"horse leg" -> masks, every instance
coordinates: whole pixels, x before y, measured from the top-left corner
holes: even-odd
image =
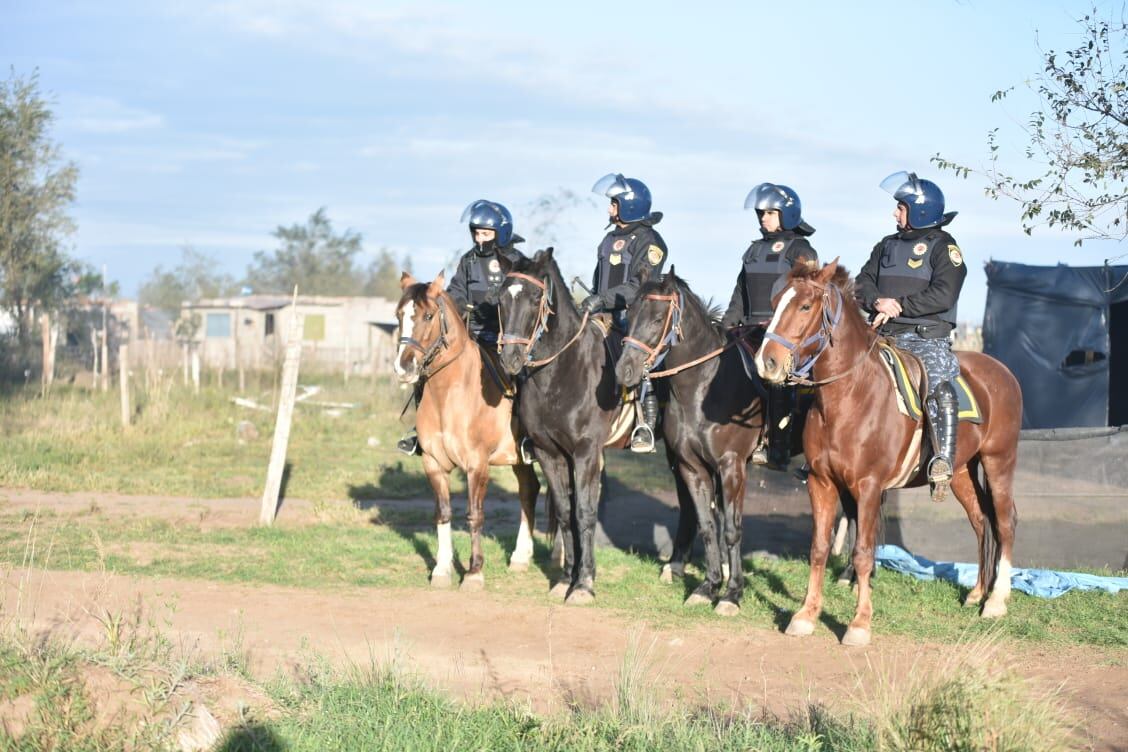
[[[684,602],[684,606],[711,605],[724,579],[721,568],[720,539],[717,518],[713,508],[716,488],[712,471],[705,466],[683,463],[679,465],[679,472],[693,500],[697,522],[705,549],[705,571],[703,580]]]
[[[986,554],[988,550],[985,544],[986,518],[981,508],[981,493],[986,493],[985,489],[979,489],[973,479],[973,474],[978,472],[978,461],[973,459],[968,465],[958,468],[952,479],[950,486],[957,499],[964,508],[977,539],[978,563],[977,583],[967,595],[964,601],[964,606],[979,606],[983,599],[987,588],[988,563]]]
[[[881,501],[884,494],[868,480],[860,484],[855,498],[858,506],[857,535],[853,555],[853,562],[857,580],[857,598],[855,614],[842,640],[842,644],[849,646],[864,646],[869,644],[871,637],[872,607],[872,593],[870,580],[874,569],[876,537]]]
[[[743,506],[746,478],[746,467],[742,458],[737,458],[731,453],[726,453],[721,459],[720,470],[723,499],[723,512],[725,516],[725,541],[728,557],[728,581],[726,591],[714,610],[720,615],[731,616],[739,613],[744,583],[742,549]]]
[[[484,559],[481,540],[484,521],[484,502],[489,482],[489,465],[484,459],[467,472],[468,499],[467,510],[468,525],[471,536],[471,552],[469,569],[464,576],[460,589],[466,591],[477,591],[484,588],[484,575],[482,570]]]
[[[685,566],[691,556],[693,546],[697,533],[698,522],[692,494],[677,468],[677,462],[671,451],[667,446],[667,458],[674,478],[679,509],[678,524],[669,561],[663,566],[660,577],[663,582],[672,583],[674,578],[684,578]]]
[[[851,550],[853,550],[853,543],[857,538],[857,504],[849,492],[844,490],[839,494],[843,513],[837,525],[831,553],[836,556],[840,555],[849,541]],[[848,587],[854,583],[856,576],[852,560],[848,557],[845,569],[838,577],[836,585]]]
[[[556,533],[561,543],[564,559],[561,573],[551,587],[550,594],[561,599],[565,597],[572,583],[575,560],[574,522],[572,512],[572,488],[570,470],[566,459],[562,455],[539,452],[537,456],[549,487],[549,498],[556,508],[557,529]]]
[[[992,524],[992,531],[996,544],[996,557],[994,557],[993,578],[989,595],[981,613],[983,618],[997,618],[1005,615],[1007,611],[1006,603],[1010,596],[1013,547],[1017,522],[1017,516],[1013,495],[1013,485],[1017,454],[1013,451],[1004,456],[983,456],[982,460],[987,480],[987,497],[993,514],[989,513],[988,517]]]
[[[575,500],[578,557],[575,576],[566,600],[568,605],[585,605],[594,601],[595,594],[594,585],[596,570],[594,550],[594,540],[597,521],[601,486],[601,455],[602,447],[581,445],[573,456],[573,465],[575,481]]]
[[[518,483],[518,493],[520,501],[521,515],[517,541],[509,563],[509,571],[522,572],[528,569],[533,556],[533,538],[532,533],[535,528],[535,514],[536,502],[540,487],[535,471],[528,465],[518,464],[513,466],[513,471]]]
[[[785,633],[792,636],[806,636],[812,634],[822,606],[822,591],[834,520],[838,504],[839,494],[835,484],[824,476],[813,474],[808,477],[808,487],[814,523],[809,561],[810,565],[809,583],[802,607],[792,617]]]
[[[442,468],[435,459],[427,454],[423,454],[424,469],[435,496],[435,522],[437,530],[438,548],[435,557],[435,563],[430,580],[432,587],[451,587],[453,574],[453,550],[451,536],[451,512],[449,482],[449,473]]]

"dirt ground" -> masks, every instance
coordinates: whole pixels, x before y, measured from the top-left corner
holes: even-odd
[[[552,712],[574,705],[595,706],[611,701],[623,666],[642,673],[639,685],[654,690],[656,698],[690,705],[726,703],[764,708],[783,716],[800,711],[810,702],[826,704],[836,712],[864,711],[873,700],[875,675],[909,676],[948,660],[953,647],[882,635],[866,649],[844,649],[826,629],[806,639],[789,638],[774,630],[736,629],[724,622],[674,630],[656,629],[601,610],[568,608],[550,603],[518,602],[484,593],[360,589],[326,592],[283,587],[55,571],[9,571],[0,578],[0,610],[7,620],[15,615],[33,631],[94,640],[102,630],[94,616],[108,610],[133,610],[139,601],[167,635],[176,637],[186,649],[212,653],[244,650],[251,672],[263,677],[294,668],[313,652],[339,663],[393,662],[426,678],[432,686],[471,700],[503,698],[528,704],[537,711]],[[1004,645],[997,657],[1042,688],[1064,685],[1062,695],[1071,714],[1082,724],[1097,750],[1123,749],[1128,735],[1128,677],[1108,651],[1078,647],[1068,649]],[[44,506],[62,512],[97,507],[172,520],[190,519],[208,526],[245,526],[258,517],[255,500],[200,500],[2,491],[9,508]],[[303,525],[327,514],[323,506],[291,501],[278,521],[283,525]]]

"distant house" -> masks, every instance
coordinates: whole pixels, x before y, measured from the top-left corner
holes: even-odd
[[[299,332],[303,345],[303,362],[335,369],[346,368],[356,374],[390,371],[395,349],[396,303],[380,297],[297,296],[296,309],[290,296],[272,295],[247,295],[227,298],[203,299],[182,304],[182,315],[199,322],[191,340],[200,353],[204,367],[234,368],[241,364],[248,369],[268,367],[281,359],[296,312],[299,317]]]

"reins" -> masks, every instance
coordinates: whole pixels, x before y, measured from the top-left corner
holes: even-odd
[[[400,337],[399,344],[418,350],[422,355],[419,378],[422,380],[431,377],[453,362],[461,354],[461,349],[450,358],[429,372],[427,369],[437,357],[441,351],[449,345],[447,338],[449,329],[445,313],[446,309],[444,299],[440,296],[436,300],[439,316],[440,334],[426,349],[415,337]]]
[[[551,356],[537,360],[533,358],[532,350],[543,334],[548,331],[548,317],[554,313],[549,302],[553,280],[549,277],[547,283],[530,275],[519,272],[511,272],[505,277],[525,280],[540,289],[542,293],[537,315],[532,332],[527,339],[505,332],[502,319],[499,315],[499,335],[497,343],[497,349],[499,353],[505,344],[523,345],[526,349],[526,367],[539,368],[552,362],[580,338],[584,331],[589,319],[589,312],[585,311],[575,334],[563,347]]]
[[[658,344],[652,347],[634,337],[626,336],[623,341],[624,345],[634,347],[646,353],[648,357],[643,364],[644,375],[649,378],[660,378],[674,375],[680,372],[696,366],[718,356],[737,343],[734,339],[725,345],[691,361],[669,369],[654,371],[649,370],[663,360],[669,347],[676,343],[682,335],[681,322],[683,306],[682,293],[673,294],[664,295],[654,293],[643,296],[643,300],[666,301],[670,303]]]

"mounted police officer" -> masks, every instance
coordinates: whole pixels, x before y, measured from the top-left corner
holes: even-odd
[[[641,180],[613,173],[605,176],[595,183],[592,190],[611,199],[608,209],[611,227],[598,248],[598,261],[593,275],[592,292],[581,304],[582,310],[592,314],[602,312],[609,313],[614,327],[622,334],[628,331],[626,309],[632,302],[644,278],[657,279],[666,260],[667,246],[654,227],[662,218],[662,212],[651,212],[651,193]],[[634,429],[631,438],[631,450],[637,452],[654,452],[654,433],[658,410],[657,396],[648,381],[643,384],[641,401],[643,421]]]
[[[513,263],[524,256],[514,245],[525,240],[514,233],[512,215],[506,207],[499,203],[481,199],[470,204],[463,213],[460,221],[468,224],[474,246],[461,257],[447,289],[464,317],[471,335],[474,339],[487,345],[486,352],[492,352],[500,332],[497,296],[505,277],[500,259],[504,258]],[[414,428],[409,433],[399,440],[396,447],[407,454],[419,453]]]
[[[864,309],[876,315],[874,323],[881,333],[891,336],[896,346],[920,358],[927,374],[930,391],[927,404],[935,454],[926,469],[934,501],[943,501],[951,479],[956,449],[958,404],[954,381],[960,374],[958,361],[952,351],[949,336],[956,325],[957,301],[967,272],[962,253],[954,238],[943,228],[951,222],[957,212],[945,213],[944,195],[936,184],[913,173],[897,172],[882,181],[881,188],[894,196],[897,203],[894,215],[897,231],[878,242],[856,280],[856,297]]]
[[[722,320],[724,327],[758,327],[761,333],[773,313],[771,300],[784,285],[789,271],[798,264],[818,264],[818,254],[807,239],[816,230],[802,220],[800,199],[796,192],[785,184],[761,183],[750,191],[744,203],[744,209],[755,209],[760,225],[762,238],[752,242],[742,257],[742,264],[728,308]],[[792,415],[796,405],[796,386],[773,386],[768,388],[766,452],[762,443],[753,454],[753,462],[783,468],[790,462]]]

